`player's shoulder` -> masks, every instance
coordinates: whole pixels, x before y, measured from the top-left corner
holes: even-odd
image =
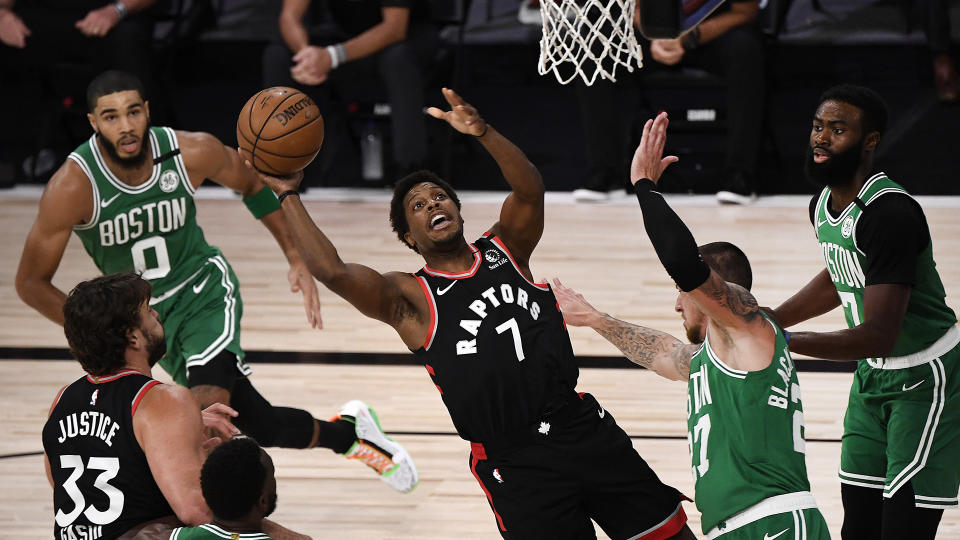
[[[140,401],[137,411],[145,411],[149,414],[159,414],[170,413],[184,409],[192,410],[199,407],[191,391],[185,387],[173,384],[158,382],[145,389]]]
[[[209,157],[211,151],[221,150],[225,145],[218,138],[207,132],[174,130],[181,153],[188,167],[193,160]]]

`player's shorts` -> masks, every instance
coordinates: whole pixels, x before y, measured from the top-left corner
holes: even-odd
[[[808,491],[771,497],[733,516],[706,533],[706,539],[711,540],[718,538],[724,540],[757,540],[761,539],[772,540],[830,540],[830,534],[824,517],[816,506],[812,495]],[[778,507],[793,507],[793,510],[768,514]]]
[[[209,258],[203,268],[190,279],[181,284],[178,292],[150,306],[157,311],[165,332],[167,351],[160,364],[179,385],[188,385],[188,368],[192,370],[203,366],[222,351],[231,351],[237,360],[237,368],[244,375],[249,375],[251,370],[244,360],[244,353],[240,346],[240,322],[243,307],[239,289],[239,281],[223,255],[216,255]],[[222,383],[223,388],[230,387]]]
[[[842,483],[881,490],[885,498],[890,498],[907,482],[912,482],[916,507],[940,509],[957,506],[960,483],[960,346],[955,346],[947,352],[918,365],[901,369],[876,369],[861,361],[855,374],[845,418],[839,477]]]
[[[680,501],[687,499],[677,490],[662,483],[634,448],[629,437],[590,394],[574,395],[565,407],[534,425],[524,444],[496,450],[478,443],[472,443],[470,466],[488,499],[502,537],[508,539],[587,539],[596,538],[591,518],[613,539],[667,538],[679,532],[687,521]]]

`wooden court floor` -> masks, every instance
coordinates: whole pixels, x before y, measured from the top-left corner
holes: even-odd
[[[407,447],[416,461],[422,482],[412,494],[398,495],[360,466],[324,450],[270,450],[277,467],[279,502],[274,519],[319,539],[499,539],[486,499],[466,466],[470,447],[456,436],[443,405],[421,366],[254,364],[253,383],[273,403],[305,408],[321,419],[331,416],[349,399],[363,399],[375,407],[386,430]],[[51,491],[43,475],[40,432],[48,407],[59,387],[81,375],[78,365],[70,361],[30,360],[29,349],[66,347],[61,329],[20,303],[12,285],[22,244],[36,213],[36,191],[0,192],[0,350],[9,351],[0,363],[0,428],[0,538],[49,538],[53,515]],[[611,315],[683,336],[681,324],[673,308],[676,293],[644,234],[640,213],[633,199],[624,197],[602,205],[576,205],[565,194],[548,194],[546,230],[531,263],[536,278],[558,277]],[[288,292],[285,263],[271,238],[238,201],[205,187],[199,202],[199,220],[210,242],[222,248],[241,281],[244,302],[243,343],[247,350],[272,351],[406,353],[391,329],[361,315],[322,287],[324,330],[308,329],[299,300]],[[670,201],[701,243],[725,239],[740,246],[753,262],[754,292],[762,305],[776,305],[807,282],[823,264],[807,217],[805,197],[775,197],[750,207],[720,207],[705,197],[670,197]],[[577,390],[592,392],[633,438],[636,447],[663,480],[692,495],[693,486],[685,437],[685,387],[642,370],[583,368]],[[308,209],[338,247],[344,261],[365,263],[377,269],[415,271],[423,262],[396,240],[387,223],[388,196],[385,192],[311,191],[306,198]],[[837,477],[842,421],[851,374],[800,372],[807,428],[807,464],[814,494],[836,538],[842,517]],[[960,289],[960,199],[921,198],[932,230],[936,261],[949,295]],[[503,193],[463,194],[466,235],[471,240],[495,221]],[[97,272],[73,237],[54,282],[64,290]],[[573,327],[571,334],[577,355],[613,356],[618,352],[592,331]],[[960,539],[960,511],[946,511],[938,538]],[[842,315],[835,311],[802,327],[824,330],[843,327]],[[685,507],[694,531],[699,535],[699,514],[691,503]],[[27,349],[21,357],[10,356],[13,348]],[[950,295],[948,301],[956,310],[960,305]]]

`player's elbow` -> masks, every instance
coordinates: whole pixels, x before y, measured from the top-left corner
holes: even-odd
[[[35,276],[31,276],[28,272],[18,271],[15,280],[15,289],[20,299],[28,305],[33,305],[33,300],[35,299],[39,281]]]

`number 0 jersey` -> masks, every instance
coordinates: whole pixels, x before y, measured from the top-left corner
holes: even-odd
[[[133,416],[142,397],[154,386],[162,383],[135,371],[124,371],[117,374],[97,379],[86,376],[72,383],[61,392],[42,431],[44,451],[49,461],[54,485],[54,507],[55,513],[54,536],[57,540],[80,539],[90,540],[115,538],[138,524],[174,513],[156,483],[133,429]]]
[[[93,194],[93,213],[90,222],[73,227],[86,250],[102,273],[106,274],[136,270],[152,284],[154,299],[174,291],[200,270],[209,258],[221,254],[217,248],[207,244],[202,231],[196,222],[196,209],[193,198],[196,191],[191,183],[179,149],[176,133],[171,128],[151,127],[143,144],[148,144],[154,158],[166,158],[154,164],[150,179],[137,187],[125,184],[111,172],[98,146],[95,135],[69,155],[90,180]]]
[[[702,526],[704,534],[731,516],[769,497],[810,490],[805,460],[804,425],[800,390],[794,364],[781,330],[767,318],[776,333],[774,353],[770,366],[762,370],[750,372],[732,369],[716,356],[710,345],[709,333],[701,347],[691,359],[688,386],[688,439],[695,482],[695,502],[702,515]]]
[[[423,346],[416,351],[441,394],[458,434],[466,440],[489,444],[502,443],[527,434],[534,422],[554,404],[565,402],[573,393],[579,375],[570,340],[554,295],[547,284],[532,283],[521,274],[514,259],[500,239],[494,236],[484,236],[471,245],[475,264],[466,272],[454,275],[425,267],[416,273],[431,310],[431,329]]]

